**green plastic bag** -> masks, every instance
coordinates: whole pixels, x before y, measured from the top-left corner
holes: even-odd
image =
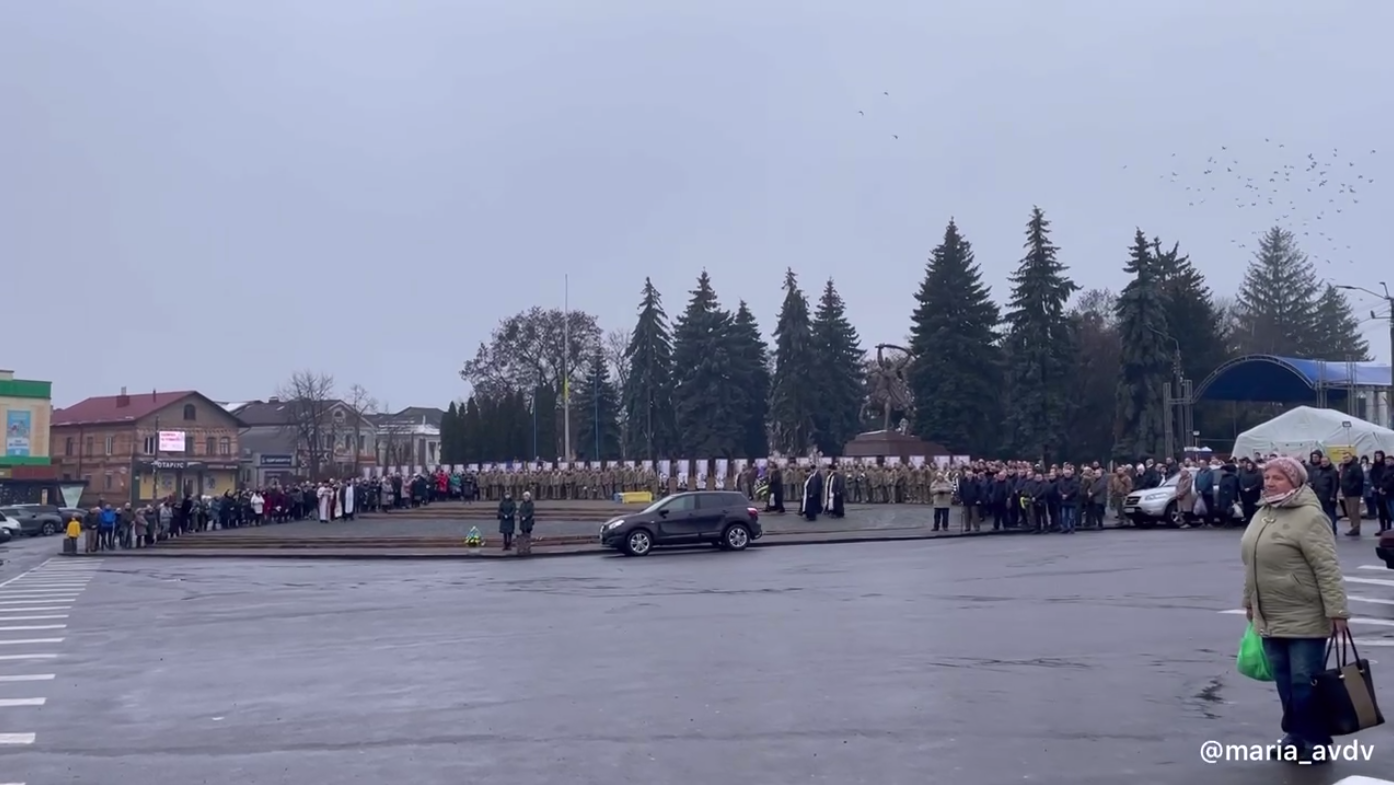
[[[1274,681],[1271,667],[1264,650],[1262,638],[1256,632],[1251,622],[1241,639],[1236,662],[1238,672],[1247,677],[1259,681],[1270,682]]]

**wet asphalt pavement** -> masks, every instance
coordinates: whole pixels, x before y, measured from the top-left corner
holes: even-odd
[[[0,660],[0,677],[49,668],[57,678],[41,687],[0,682],[0,697],[44,694],[42,708],[0,708],[0,733],[34,732],[33,744],[0,748],[0,783],[126,785],[411,783],[415,785],[783,784],[1012,783],[1206,785],[1330,784],[1344,775],[1394,773],[1394,739],[1384,727],[1358,737],[1374,747],[1374,761],[1313,769],[1274,763],[1201,763],[1201,742],[1266,743],[1277,737],[1277,700],[1269,686],[1238,677],[1232,665],[1243,617],[1217,613],[1238,605],[1238,532],[1122,531],[1102,534],[782,548],[731,554],[712,551],[482,563],[107,560],[69,611],[62,644],[0,646],[3,650],[54,651],[58,657],[38,664]],[[1340,544],[1348,575],[1375,561],[1368,542]],[[1394,648],[1370,645],[1376,678],[1394,667]],[[1366,613],[1394,616],[1390,604]]]

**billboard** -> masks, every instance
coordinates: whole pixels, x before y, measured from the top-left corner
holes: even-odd
[[[158,450],[161,452],[172,452],[181,453],[185,451],[185,431],[168,431],[162,430],[158,432]]]

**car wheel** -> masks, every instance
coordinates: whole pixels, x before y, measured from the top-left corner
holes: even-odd
[[[629,556],[643,556],[648,554],[652,550],[653,544],[652,538],[649,532],[643,529],[636,529],[630,533],[624,542],[624,553]]]
[[[56,533],[57,529],[56,525],[51,522],[46,522],[42,525],[41,532],[43,536],[50,536]]]
[[[749,529],[743,524],[736,523],[727,527],[723,533],[722,540],[727,550],[736,551],[741,551],[747,548],[751,539]]]
[[[1185,517],[1181,514],[1179,506],[1174,500],[1168,504],[1164,513],[1164,519],[1168,525],[1175,527],[1182,527],[1186,522]]]

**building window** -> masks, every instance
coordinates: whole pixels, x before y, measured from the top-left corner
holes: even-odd
[[[211,456],[215,455],[216,445],[216,441],[215,437],[207,437],[205,444],[205,456]]]
[[[89,474],[84,474],[82,478],[83,482],[86,484],[89,489],[91,488],[92,476]]]
[[[64,473],[63,476],[63,481],[68,482],[72,481],[72,477],[70,473]]]
[[[183,408],[183,421],[196,421],[196,407],[192,404],[186,404]]]
[[[143,453],[147,455],[152,455],[156,454],[158,445],[158,440],[157,436],[144,436]]]
[[[222,456],[228,456],[232,455],[230,437],[222,437],[219,441],[219,449],[218,454]]]
[[[186,434],[185,441],[184,454],[191,456],[194,454],[195,440],[193,436]]]
[[[104,476],[104,490],[112,490],[113,486],[113,475],[110,473],[106,473]]]
[[[360,455],[366,453],[367,443],[367,439],[365,435],[358,435],[357,450]]]
[[[94,455],[94,437],[90,436],[86,436],[84,444],[84,454],[90,457]]]
[[[74,441],[73,437],[67,437],[65,440],[65,456],[72,456],[74,453]]]
[[[114,448],[115,440],[114,436],[109,435],[105,437],[104,451],[104,455],[109,456],[114,455]]]

